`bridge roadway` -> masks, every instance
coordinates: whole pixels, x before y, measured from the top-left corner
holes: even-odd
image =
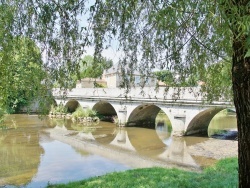
[[[61,103],[67,107],[70,112],[73,112],[79,105],[84,108],[90,108],[95,110],[105,116],[118,116],[118,121],[120,126],[141,126],[154,128],[155,124],[155,120],[157,115],[160,110],[164,111],[171,123],[173,135],[190,135],[199,133],[203,134],[207,134],[207,129],[212,118],[219,112],[224,109],[235,109],[231,102],[221,100],[208,103],[209,102],[204,101],[204,97],[199,87],[173,88],[169,88],[167,89],[162,87],[158,88],[147,87],[145,88],[132,88],[128,91],[124,89],[114,88],[75,88],[69,91],[54,89],[53,91],[53,95],[57,104]]]

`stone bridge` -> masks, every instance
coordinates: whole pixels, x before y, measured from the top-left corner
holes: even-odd
[[[147,87],[145,88],[132,88],[128,90],[116,88],[75,88],[69,91],[54,89],[53,91],[53,95],[57,104],[61,103],[67,107],[70,112],[74,112],[78,106],[85,108],[90,108],[105,116],[118,116],[119,125],[124,126],[140,126],[154,128],[156,116],[161,109],[168,117],[172,126],[172,135],[190,135],[199,133],[203,134],[207,134],[207,129],[212,118],[219,112],[224,109],[235,109],[231,102],[221,100],[208,103],[203,99],[203,95],[200,91],[200,87],[176,88],[159,88]]]

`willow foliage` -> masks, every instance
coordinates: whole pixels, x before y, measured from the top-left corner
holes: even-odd
[[[124,76],[127,74],[131,75],[132,70],[138,69],[143,74],[148,75],[155,69],[164,69],[169,70],[177,75],[174,83],[185,83],[193,73],[197,75],[197,79],[206,82],[205,91],[209,93],[212,87],[214,88],[212,93],[216,92],[218,96],[226,96],[227,100],[229,95],[223,95],[231,92],[230,84],[225,86],[225,90],[217,89],[213,87],[214,82],[210,82],[205,76],[209,68],[220,61],[228,62],[232,54],[231,44],[232,32],[228,28],[228,20],[225,20],[220,4],[223,2],[213,1],[200,1],[196,0],[186,1],[182,0],[174,1],[163,1],[159,0],[149,1],[130,1],[108,0],[101,3],[96,3],[92,10],[95,11],[94,22],[94,33],[97,46],[96,47],[98,53],[105,45],[102,41],[108,41],[107,39],[116,37],[119,42],[119,49],[124,52],[124,56],[120,58],[120,63],[128,69],[123,70]],[[223,81],[218,77],[217,83]],[[211,99],[212,95],[206,95]],[[231,78],[230,73],[227,77]]]
[[[0,88],[1,97],[0,98],[0,105],[10,113],[16,112],[25,106],[31,103],[34,98],[38,95],[45,94],[41,81],[45,78],[46,74],[42,66],[42,61],[40,51],[34,42],[27,37],[18,35],[14,35],[11,30],[13,29],[14,21],[14,11],[12,7],[7,5],[2,5],[0,8],[2,13],[0,17],[1,22],[0,27],[0,35],[2,38],[0,45],[0,69],[1,67],[0,75],[1,79]]]
[[[228,99],[227,93],[231,92],[231,88],[228,81],[222,90],[219,83],[232,78],[233,96],[236,110],[239,135],[239,187],[249,187],[250,177],[249,173],[250,145],[249,137],[250,129],[249,123],[250,119],[249,113],[250,105],[249,95],[250,91],[250,13],[250,4],[249,0],[163,0],[95,0],[90,1],[84,0],[0,0],[0,13],[0,72],[5,75],[13,68],[9,65],[13,63],[12,52],[14,46],[12,42],[14,38],[27,38],[34,42],[40,49],[43,59],[43,69],[47,72],[44,82],[44,86],[51,86],[54,81],[58,82],[61,87],[68,88],[70,80],[70,76],[79,71],[79,60],[86,48],[93,45],[95,48],[94,59],[101,59],[103,49],[110,47],[114,39],[122,55],[119,60],[124,79],[123,87],[129,88],[132,77],[128,79],[127,75],[132,75],[133,71],[138,70],[146,77],[150,75],[153,69],[168,70],[175,74],[176,84],[185,83],[186,79],[198,79],[205,82],[204,91],[208,93],[207,100],[223,98]],[[231,65],[231,72],[227,71],[222,67]],[[7,83],[9,79],[1,81],[0,87]],[[8,96],[3,94],[2,99]],[[94,64],[99,62],[94,60]]]
[[[133,71],[138,70],[146,77],[151,75],[152,70],[169,70],[175,74],[175,83],[183,83],[187,81],[191,74],[196,74],[198,79],[204,81],[208,67],[222,60],[227,61],[232,56],[231,43],[232,33],[229,29],[227,30],[229,24],[222,13],[220,5],[227,2],[193,0],[189,1],[180,0],[176,1],[164,1],[158,0],[150,1],[134,0],[122,1],[116,0],[98,1],[69,0],[56,1],[21,0],[19,1],[1,1],[1,7],[7,7],[11,10],[6,12],[5,23],[9,24],[8,30],[10,41],[13,36],[24,36],[29,38],[35,42],[39,47],[43,56],[44,68],[50,77],[45,83],[57,81],[61,87],[66,88],[70,86],[70,79],[79,69],[80,59],[87,47],[94,45],[95,49],[94,56],[96,60],[101,58],[103,49],[111,46],[114,38],[119,47],[119,51],[123,54],[119,60],[124,78],[123,87],[130,87],[129,83],[133,80],[132,76]],[[219,90],[215,90],[221,97],[230,92],[231,87],[227,85],[223,93]],[[209,91],[213,84],[206,80],[205,92]],[[131,75],[131,79],[126,79],[127,75]]]
[[[47,100],[51,99],[49,94],[54,82],[58,81],[61,87],[67,88],[71,82],[68,78],[75,74],[78,67],[77,61],[82,54],[84,45],[89,42],[83,36],[85,31],[79,27],[78,22],[76,17],[82,12],[77,9],[74,12],[74,8],[77,2],[71,2],[33,1],[26,0],[16,1],[4,0],[0,2],[0,8],[1,12],[0,19],[0,74],[1,78],[0,89],[1,95],[0,100],[1,106],[12,112],[23,105],[27,105],[31,99],[39,100],[40,106],[43,111],[47,104]]]

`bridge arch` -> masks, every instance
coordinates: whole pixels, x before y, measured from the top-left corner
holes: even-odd
[[[210,122],[215,115],[226,108],[220,107],[216,108],[209,108],[199,113],[192,119],[188,125],[186,130],[185,135],[192,135],[196,134],[208,136],[208,127],[210,123]]]
[[[99,102],[95,104],[92,108],[92,109],[96,111],[102,116],[103,116],[103,119],[100,120],[112,121],[112,119],[110,119],[114,116],[117,116],[117,113],[114,107],[107,101],[99,101]]]
[[[168,118],[169,118],[169,115],[162,109],[154,104],[143,104],[138,106],[134,109],[133,109],[128,118],[127,122],[127,126],[136,126],[150,128],[155,129],[156,127],[156,118],[158,114],[161,110],[165,113]]]
[[[75,112],[78,107],[81,106],[79,102],[77,100],[73,99],[69,100],[67,103],[66,101],[65,107],[66,107],[68,112],[72,113]]]

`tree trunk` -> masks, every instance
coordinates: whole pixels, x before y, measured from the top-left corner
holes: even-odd
[[[246,58],[244,57],[247,51],[245,47],[246,41],[246,36],[238,37],[236,36],[236,32],[233,41],[233,63],[232,72],[234,100],[236,111],[237,116],[238,136],[238,153],[239,175],[239,187],[242,188],[250,187],[250,58],[248,57]]]

